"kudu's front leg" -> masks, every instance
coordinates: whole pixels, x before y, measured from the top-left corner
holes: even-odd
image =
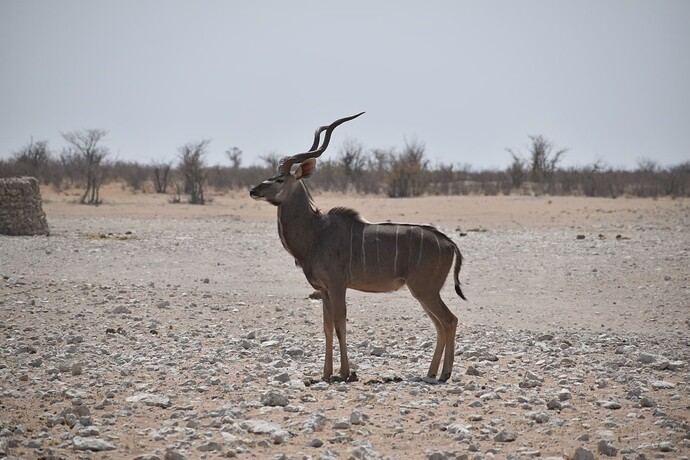
[[[323,380],[329,380],[333,371],[333,337],[334,329],[333,314],[329,296],[326,291],[321,291],[323,308],[323,321],[325,337],[325,359],[323,375]]]

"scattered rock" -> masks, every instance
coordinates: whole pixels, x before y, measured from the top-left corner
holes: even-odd
[[[512,442],[516,440],[518,436],[515,432],[504,429],[500,431],[493,437],[494,441],[499,442],[505,443]]]
[[[604,401],[599,403],[603,408],[614,410],[620,409],[622,407],[621,404],[616,401]]]
[[[75,436],[72,440],[72,444],[74,449],[82,451],[92,451],[96,452],[105,451],[115,450],[117,448],[112,444],[99,438],[86,438]]]
[[[522,388],[532,388],[541,386],[544,382],[544,378],[541,376],[536,374],[529,370],[527,370],[525,374],[524,379],[520,382],[519,386]]]
[[[140,393],[127,398],[126,397],[126,402],[131,403],[142,403],[148,406],[152,406],[164,408],[168,408],[172,405],[170,401],[167,397],[148,393]]]
[[[187,456],[184,452],[173,449],[170,449],[165,452],[164,460],[186,460]]]
[[[618,453],[618,449],[613,446],[610,441],[606,440],[600,440],[597,444],[597,452],[602,455],[611,457],[615,457]]]
[[[552,399],[547,402],[547,408],[550,410],[560,410],[562,409],[562,405],[560,401],[556,399]]]
[[[452,434],[455,441],[461,441],[467,439],[471,439],[472,435],[471,431],[465,426],[461,424],[451,424],[445,429],[448,433]]]
[[[659,451],[662,452],[675,452],[677,449],[673,443],[669,441],[663,441],[659,443]]]
[[[161,460],[161,457],[155,454],[144,454],[136,457],[135,456],[133,460]]]
[[[652,382],[651,381],[651,386],[655,389],[659,390],[664,389],[671,389],[675,388],[676,385],[674,383],[662,380],[656,380]]]
[[[261,403],[265,406],[269,406],[273,407],[277,406],[284,407],[289,404],[289,398],[284,394],[273,391],[269,391],[269,392],[263,395],[261,399]]]
[[[482,372],[474,366],[472,365],[467,366],[466,375],[475,376],[481,376],[482,374]]]
[[[572,457],[572,460],[595,460],[595,456],[594,456],[593,452],[583,447],[578,447],[575,451]]]
[[[219,443],[215,442],[210,442],[203,444],[198,447],[197,450],[201,452],[217,452],[222,451],[222,447]]]
[[[342,420],[336,420],[333,424],[332,428],[336,430],[347,430],[351,428],[351,423],[350,421],[345,419],[340,419]]]
[[[353,411],[350,416],[349,422],[353,425],[364,425],[369,418],[368,416],[358,411]]]

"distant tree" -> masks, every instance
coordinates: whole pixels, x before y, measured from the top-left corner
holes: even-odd
[[[636,179],[634,187],[636,196],[647,197],[654,196],[655,197],[663,193],[665,179],[664,177],[663,170],[657,161],[647,158],[642,158],[637,160],[638,166],[635,172]]]
[[[205,204],[204,193],[204,187],[206,180],[206,168],[204,156],[210,140],[205,140],[197,142],[190,142],[179,148],[179,154],[180,162],[179,167],[184,179],[184,187],[185,193],[190,194],[190,204]]]
[[[648,158],[641,158],[637,160],[637,170],[642,173],[653,174],[661,170],[661,168],[658,162],[652,159]]]
[[[578,169],[573,168],[568,171],[564,180],[567,180],[567,177],[579,177],[580,185],[585,196],[593,197],[594,196],[602,196],[607,192],[603,191],[607,188],[607,182],[603,176],[607,168],[607,166],[603,159],[599,157],[591,164]],[[609,192],[611,195],[615,196],[615,193]]]
[[[690,195],[690,161],[688,161],[670,168],[669,171],[669,178],[666,183],[666,193],[673,197],[686,196]]]
[[[144,190],[144,186],[151,175],[151,165],[142,164],[136,161],[132,162],[128,161],[117,160],[108,164],[108,178],[112,181],[119,181],[123,182],[130,187],[134,192]]]
[[[428,165],[428,161],[424,159],[425,152],[425,148],[424,144],[416,141],[407,142],[402,153],[396,158],[392,160],[391,168],[388,177],[388,195],[391,197],[402,197],[419,196],[424,192],[425,184],[423,176],[427,169]]]
[[[506,150],[515,158],[523,157],[530,171],[530,179],[534,182],[541,183],[545,182],[550,183],[561,159],[568,150],[567,148],[558,150],[554,150],[553,144],[540,135],[529,135],[531,143],[527,155],[523,155],[510,149]]]
[[[100,129],[86,129],[61,134],[70,145],[67,150],[63,155],[63,164],[67,161],[77,165],[79,173],[85,180],[85,191],[80,201],[83,204],[88,204],[97,205],[101,203],[99,191],[105,177],[105,161],[109,153],[108,149],[98,145],[106,135],[107,131]]]
[[[361,192],[361,186],[363,177],[363,173],[366,163],[366,158],[364,154],[364,149],[361,143],[353,139],[349,139],[343,142],[340,152],[340,156],[339,160],[341,164],[347,180],[353,186],[357,192]]]
[[[236,170],[240,168],[242,159],[243,152],[237,147],[233,147],[225,152],[229,159],[231,163],[232,168]]]
[[[153,163],[153,178],[154,188],[156,193],[166,193],[169,182],[172,165],[171,162],[165,162],[161,161]]]
[[[450,164],[438,163],[433,172],[433,176],[432,185],[434,194],[446,195],[451,193],[451,188],[454,181],[455,174],[454,173],[454,165]]]
[[[276,171],[278,167],[280,161],[280,157],[275,153],[273,152],[268,154],[260,156],[259,157],[266,165],[268,167],[273,171]]]
[[[14,161],[16,162],[23,174],[27,174],[37,178],[39,182],[43,181],[46,168],[51,159],[51,153],[48,148],[48,142],[44,140],[35,142],[32,137],[30,142],[13,154]]]
[[[509,149],[507,149],[511,155],[512,159],[511,165],[508,167],[507,172],[511,179],[511,183],[514,188],[520,188],[525,179],[525,160],[521,157],[516,154]]]

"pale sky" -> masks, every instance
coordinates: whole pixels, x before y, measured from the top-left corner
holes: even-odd
[[[511,158],[504,148],[525,149],[530,134],[543,135],[559,148],[569,148],[563,163],[582,166],[601,159],[611,166],[635,168],[639,159],[653,159],[667,166],[690,160],[690,1],[589,0],[585,1],[308,1],[36,0],[0,0],[0,158],[7,158],[31,139],[46,140],[56,153],[66,145],[60,133],[88,127],[108,130],[104,143],[116,159],[145,162],[175,159],[179,145],[210,138],[208,164],[230,164],[224,152],[235,145],[244,152],[244,164],[259,163],[258,156],[274,153],[281,156],[301,152],[310,146],[315,127],[364,110],[367,114],[336,129],[327,157],[336,158],[344,139],[358,140],[366,149],[400,147],[408,140],[423,142],[430,161],[471,165],[476,169],[507,166]]]

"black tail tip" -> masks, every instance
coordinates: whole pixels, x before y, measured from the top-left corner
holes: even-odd
[[[467,299],[464,295],[461,289],[459,284],[457,285],[455,285],[455,290],[459,297],[463,300],[467,301]]]

